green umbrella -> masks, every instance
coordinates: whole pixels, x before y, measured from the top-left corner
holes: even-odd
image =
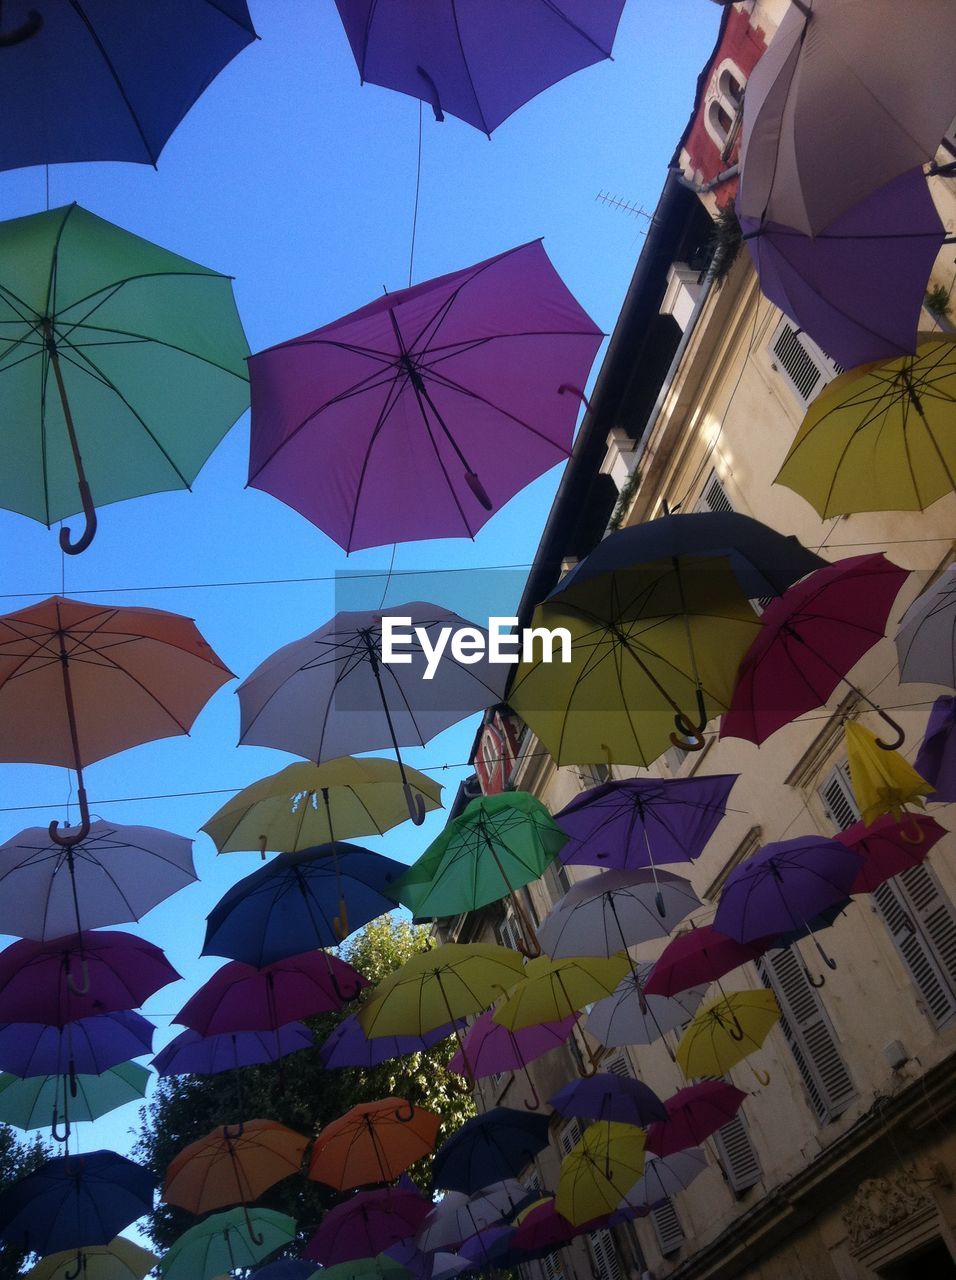
[[[316,1273],[316,1279],[327,1280],[409,1280],[413,1273],[409,1269],[388,1255],[383,1253],[375,1257],[361,1258],[320,1269]]]
[[[392,887],[398,899],[417,916],[444,917],[472,911],[509,895],[525,936],[523,950],[528,956],[541,954],[533,928],[514,891],[540,877],[568,839],[545,808],[535,797],[523,791],[474,798],[460,816],[450,821],[436,840]]]
[[[152,1072],[139,1064],[128,1062],[108,1070],[99,1075],[79,1074],[70,1081],[63,1075],[38,1076],[22,1079],[9,1073],[0,1073],[0,1121],[24,1130],[43,1128],[50,1124],[54,1138],[65,1141],[71,1121],[92,1121],[126,1103],[143,1097]],[[63,1133],[58,1133],[58,1126],[63,1121],[65,1128]]]
[[[4,423],[4,464],[0,478],[0,506],[50,524],[83,508],[88,526],[76,543],[61,529],[61,547],[74,554],[88,547],[97,526],[94,502],[99,505],[145,494],[189,487],[215,446],[248,405],[247,345],[234,302],[230,278],[176,255],[107,222],[74,205],[0,223],[0,406]]]
[[[272,1210],[260,1209],[247,1209],[243,1206],[207,1217],[178,1237],[159,1261],[157,1270],[164,1280],[209,1280],[228,1272],[251,1267],[295,1238],[296,1223],[291,1217]]]

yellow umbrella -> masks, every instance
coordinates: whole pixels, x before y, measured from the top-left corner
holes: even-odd
[[[733,1066],[758,1049],[780,1016],[780,1010],[774,995],[768,990],[761,988],[730,993],[708,1004],[697,1012],[685,1030],[676,1048],[676,1059],[688,1079],[699,1077],[720,1078]],[[769,1083],[768,1075],[754,1071],[759,1081]]]
[[[401,771],[397,763],[391,759],[342,757],[318,765],[307,762],[293,764],[246,787],[224,805],[200,828],[209,834],[220,853],[248,850],[292,852],[337,840],[383,833],[409,818]],[[421,795],[425,811],[440,808],[441,784],[406,766],[405,774],[414,795]]]
[[[603,1122],[589,1127],[579,1142],[562,1162],[555,1204],[557,1212],[575,1226],[585,1223],[613,1212],[641,1176],[644,1168],[645,1131],[638,1127],[617,1122]]]
[[[563,1020],[592,1002],[612,994],[618,985],[630,971],[630,961],[625,954],[609,957],[579,957],[555,959],[545,956],[532,960],[525,969],[523,980],[515,984],[493,1016],[494,1021],[513,1031],[547,1022]]]
[[[900,823],[907,804],[915,802],[922,808],[922,798],[933,793],[935,788],[917,773],[898,752],[879,747],[876,735],[858,723],[851,721],[845,727],[847,757],[853,791],[864,825],[869,826],[881,815],[889,812]],[[912,843],[922,843],[923,834],[915,822],[911,822],[912,832],[903,832],[903,837]]]
[[[854,512],[892,510],[922,510],[956,487],[956,431],[952,428],[956,409],[956,336],[935,334],[920,343],[915,354],[852,368],[828,385],[812,404],[775,480],[803,496],[823,518]]]
[[[28,1272],[24,1280],[142,1280],[160,1259],[154,1254],[122,1236],[116,1236],[109,1244],[70,1249],[45,1256]]]

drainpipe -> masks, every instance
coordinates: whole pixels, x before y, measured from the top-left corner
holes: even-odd
[[[708,182],[703,184],[698,184],[687,178],[680,170],[676,170],[678,183],[700,195],[708,193],[724,182],[739,175],[740,168],[739,163],[735,163]]]

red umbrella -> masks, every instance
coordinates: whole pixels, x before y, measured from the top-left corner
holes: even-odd
[[[837,841],[862,856],[864,861],[855,880],[850,887],[850,895],[872,892],[887,880],[908,870],[922,862],[935,844],[946,834],[946,830],[930,816],[909,814],[909,822],[916,824],[921,838],[915,839],[908,826],[906,832],[891,814],[885,814],[868,827],[861,821],[834,836]]]
[[[730,706],[722,717],[720,737],[739,737],[758,744],[802,714],[824,704],[842,681],[889,724],[898,738],[884,747],[897,748],[903,741],[903,729],[846,677],[858,660],[884,636],[888,615],[908,573],[879,554],[847,558],[815,571],[774,600],[763,613],[764,626],[741,663]]]
[[[669,1115],[667,1120],[653,1123],[647,1130],[646,1149],[662,1157],[700,1145],[708,1137],[733,1119],[748,1094],[721,1080],[706,1080],[680,1090],[664,1102]]]
[[[768,938],[742,943],[730,938],[719,932],[711,925],[694,928],[672,939],[652,967],[644,984],[645,995],[671,996],[694,987],[717,981],[727,973],[762,954],[772,939]]]

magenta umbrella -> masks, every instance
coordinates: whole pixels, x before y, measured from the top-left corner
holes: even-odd
[[[769,604],[763,614],[764,626],[742,660],[731,702],[721,721],[720,737],[740,737],[758,744],[803,713],[824,705],[841,681],[884,719],[897,736],[885,748],[897,748],[903,740],[903,729],[846,677],[858,660],[883,637],[890,612],[908,573],[879,554],[850,557],[815,571]]]
[[[836,834],[834,838],[842,845],[860,855],[863,861],[858,873],[849,890],[851,895],[872,892],[888,879],[901,874],[922,862],[932,848],[947,832],[938,822],[926,815],[909,815],[910,823],[905,830],[891,814],[884,814],[868,827],[861,821]],[[918,834],[918,839],[911,833],[914,829]]]
[[[761,955],[771,944],[773,937],[760,938],[752,942],[742,943],[721,933],[710,924],[693,928],[673,938],[668,944],[650,969],[644,985],[645,994],[668,997],[695,987],[718,981],[726,974]]]
[[[493,1021],[493,1011],[487,1011],[476,1020],[464,1038],[464,1055],[460,1048],[449,1062],[449,1069],[461,1075],[481,1078],[496,1074],[523,1069],[534,1101],[523,1104],[530,1110],[538,1110],[540,1099],[531,1076],[527,1071],[527,1065],[547,1053],[566,1044],[581,1014],[576,1012],[559,1021],[544,1023],[513,1031]]]
[[[473,537],[490,516],[531,481],[569,456],[579,399],[561,392],[583,386],[603,336],[559,278],[539,240],[464,269],[383,297],[326,326],[250,357],[252,410],[249,484],[272,494],[305,516],[347,551],[390,543],[453,536]]]
[[[721,1080],[704,1080],[683,1089],[663,1101],[668,1117],[651,1125],[647,1129],[646,1149],[661,1157],[701,1145],[706,1138],[733,1119],[748,1094]]]
[[[302,1253],[305,1258],[328,1266],[361,1258],[375,1256],[401,1241],[416,1236],[434,1205],[420,1194],[409,1190],[387,1187],[356,1194],[326,1213],[319,1228],[307,1243]]]

